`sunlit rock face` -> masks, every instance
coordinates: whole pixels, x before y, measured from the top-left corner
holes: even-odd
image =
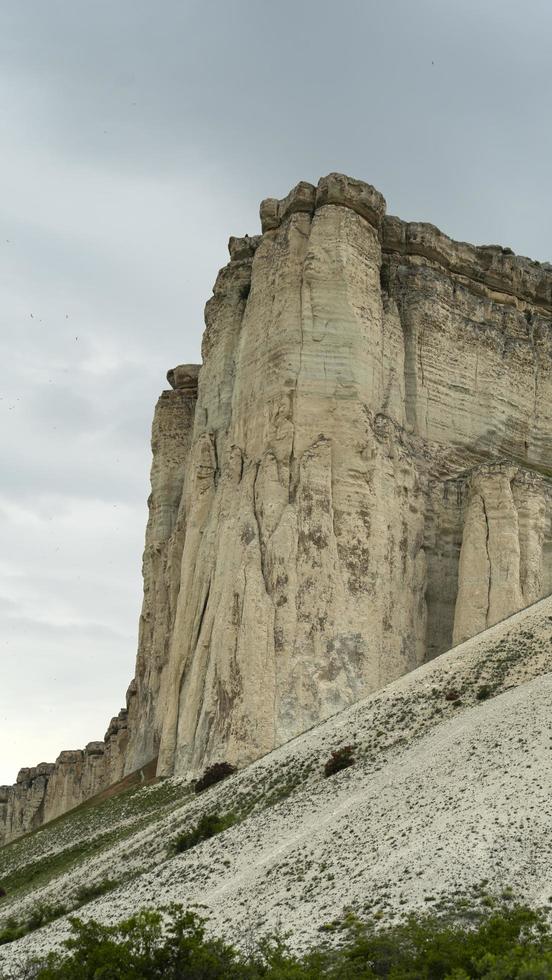
[[[136,670],[123,708],[94,752],[62,753],[56,764],[0,791],[0,835],[15,837],[158,758],[158,775],[192,776],[216,760],[241,766],[552,590],[552,266],[516,256],[509,249],[454,242],[433,226],[387,216],[384,197],[368,184],[334,173],[314,185],[301,181],[285,199],[261,202],[261,235],[229,239],[230,263],[220,271],[206,308],[202,366],[183,364],[167,372],[170,388],[159,397],[152,429],[151,493],[143,563],[144,589]]]

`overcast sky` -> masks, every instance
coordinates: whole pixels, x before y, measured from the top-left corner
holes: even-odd
[[[385,194],[391,214],[433,222],[455,238],[503,244],[540,260],[552,259],[552,4],[545,0],[196,0],[0,0],[0,406],[2,463],[0,487],[0,783],[13,781],[20,766],[54,760],[59,752],[102,737],[110,717],[120,709],[133,670],[141,594],[141,556],[146,518],[151,416],[169,366],[199,359],[204,306],[219,267],[225,263],[228,236],[258,232],[258,203],[263,196],[284,196],[294,183],[338,170],[374,183]]]

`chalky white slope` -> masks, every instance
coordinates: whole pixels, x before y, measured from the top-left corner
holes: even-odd
[[[71,904],[82,885],[108,878],[122,882],[115,889],[85,906],[79,914],[113,922],[143,906],[155,907],[173,901],[199,905],[215,931],[244,941],[260,929],[286,928],[301,946],[315,941],[321,927],[349,908],[387,920],[406,911],[432,908],[481,885],[493,895],[511,887],[516,896],[537,906],[552,900],[552,742],[550,728],[552,692],[552,598],[547,598],[488,630],[308,732],[196,798],[185,785],[172,780],[142,790],[121,802],[77,811],[0,851],[0,881],[22,873],[12,895],[3,901],[2,915],[19,917],[38,902]],[[182,855],[167,857],[168,847],[177,832],[195,823],[201,813],[214,810],[246,814],[236,826]],[[45,951],[68,934],[65,916],[0,951],[0,964],[18,977],[20,957]],[[356,765],[329,779],[323,778],[322,768],[332,749],[354,744]],[[39,869],[40,888],[23,881],[26,863]],[[70,855],[84,835],[92,856]]]

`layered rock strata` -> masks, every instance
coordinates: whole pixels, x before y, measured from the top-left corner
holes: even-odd
[[[262,236],[229,239],[230,262],[218,275],[206,312],[202,369],[184,364],[167,375],[172,388],[160,397],[153,425],[152,490],[143,565],[144,591],[136,674],[127,693],[127,707],[107,733],[102,765],[104,785],[159,756],[158,774],[192,775],[216,759],[243,765],[370,692],[552,590],[552,266],[516,256],[508,249],[454,242],[433,226],[386,216],[383,196],[370,185],[333,173],[314,186],[303,181],[283,200],[268,199],[261,204]],[[56,787],[54,773],[35,774],[28,787],[29,801],[40,797],[39,779]],[[76,794],[61,779],[52,794],[63,808]],[[7,790],[0,791],[0,814],[16,810]]]

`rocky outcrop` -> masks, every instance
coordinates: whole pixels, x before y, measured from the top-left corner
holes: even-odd
[[[158,771],[191,773],[217,757],[243,764],[367,693],[544,593],[550,536],[550,489],[546,479],[551,453],[552,268],[513,256],[510,250],[455,243],[432,227],[385,217],[385,203],[374,187],[332,174],[314,186],[301,182],[283,201],[267,200],[261,205],[262,239],[248,242],[219,275],[207,312],[203,367],[185,490],[187,521],[180,590],[170,653],[171,676]],[[478,608],[485,572],[485,539],[477,535],[476,470],[487,460],[500,463],[485,485],[494,502],[489,609]],[[526,490],[534,472],[543,473],[539,493]],[[223,400],[218,395],[221,377],[226,384]]]
[[[55,768],[53,764],[42,763],[37,766],[24,768],[19,771],[15,785],[0,787],[0,841],[4,842],[28,832],[41,824],[44,820],[44,801],[49,777]]]
[[[552,590],[552,266],[516,256],[508,249],[454,242],[433,226],[386,216],[383,196],[368,184],[332,173],[315,186],[302,181],[282,200],[268,199],[261,204],[262,236],[229,239],[230,263],[220,271],[206,309],[202,367],[182,365],[167,373],[171,390],[163,392],[156,409],[152,434],[151,494],[143,564],[144,588],[136,673],[127,693],[127,706],[110,725],[92,778],[83,757],[58,761],[56,772],[27,779],[28,820],[38,822],[99,785],[114,782],[159,755],[158,774],[192,775],[215,760],[244,764]],[[0,794],[0,814],[17,810],[8,790]],[[37,806],[39,779],[47,781],[51,801]]]
[[[124,745],[120,737],[117,743],[121,761],[121,773],[129,773],[157,756],[166,700],[167,670],[169,647],[180,584],[180,569],[186,529],[186,512],[183,500],[183,490],[186,466],[192,438],[199,369],[198,365],[180,365],[166,374],[172,390],[163,392],[156,407],[152,429],[151,495],[148,502],[149,512],[143,561],[144,598],[140,620],[136,673],[127,693],[128,731]]]
[[[105,742],[91,742],[82,750],[66,750],[60,753],[55,763],[42,763],[35,767],[20,769],[15,786],[0,787],[0,842],[9,840],[35,829],[42,824],[73,808],[94,795],[111,783],[110,775],[105,769]]]
[[[544,480],[509,464],[488,464],[477,469],[470,478],[459,564],[459,578],[452,643],[457,644],[503,619],[542,596],[546,510],[550,511],[550,497],[546,496]]]

